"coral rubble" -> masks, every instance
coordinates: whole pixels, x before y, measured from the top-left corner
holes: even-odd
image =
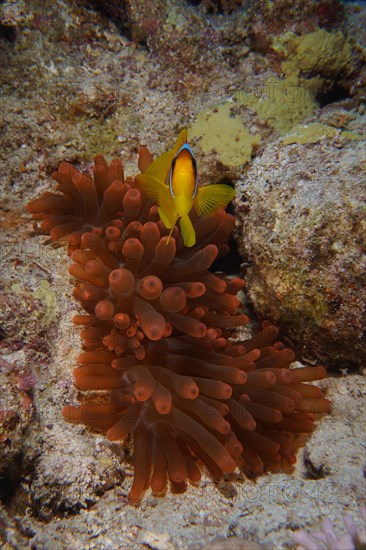
[[[164,491],[168,480],[175,491],[184,490],[187,480],[198,482],[201,474],[196,460],[201,459],[215,478],[234,470],[239,462],[250,474],[260,474],[266,466],[280,462],[283,457],[290,464],[295,461],[295,443],[287,432],[310,432],[313,427],[313,414],[326,411],[329,404],[319,388],[306,383],[326,376],[323,367],[290,368],[295,354],[277,341],[278,330],[267,321],[255,337],[240,344],[230,341],[235,327],[245,325],[249,318],[239,312],[240,303],[237,294],[244,284],[242,280],[209,271],[216,257],[227,252],[226,242],[235,220],[222,209],[203,219],[191,214],[198,243],[188,250],[177,227],[171,236],[158,215],[157,208],[143,193],[133,178],[125,178],[121,160],[115,159],[108,165],[103,156],[95,157],[94,178],[63,162],[52,176],[58,183],[59,194],[47,192],[26,206],[36,220],[42,220],[41,227],[56,241],[68,235],[68,249],[73,261],[69,271],[75,279],[74,295],[87,313],[74,317],[73,322],[82,327],[83,350],[74,373],[76,386],[82,390],[102,391],[90,400],[87,393],[81,406],[67,405],[62,412],[67,421],[84,424],[105,433],[110,440],[124,440],[129,434],[133,435],[135,472],[129,499],[136,503],[147,486],[158,494]],[[153,159],[146,147],[139,151],[139,167],[142,173]]]

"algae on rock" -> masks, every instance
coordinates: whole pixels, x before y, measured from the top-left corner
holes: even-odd
[[[212,150],[216,151],[222,163],[228,166],[234,167],[248,163],[251,159],[253,148],[260,143],[261,139],[260,134],[251,134],[244,125],[239,115],[231,115],[231,110],[233,106],[233,102],[226,102],[210,109],[201,111],[198,115],[195,123],[188,131],[189,139],[195,138],[199,138],[201,147],[204,152],[208,152]]]
[[[285,134],[294,126],[313,114],[317,108],[317,104],[314,98],[312,91],[301,85],[296,75],[294,75],[284,79],[275,77],[271,77],[267,80],[258,97],[254,94],[242,92],[238,92],[235,96],[236,101],[241,105],[245,105],[254,110],[260,118],[272,126],[281,134]]]
[[[282,138],[282,142],[286,145],[296,143],[302,144],[309,143],[315,143],[323,139],[332,138],[338,135],[344,139],[357,141],[366,139],[366,135],[361,134],[345,130],[342,131],[334,126],[318,122],[296,126],[287,134]]]
[[[290,35],[287,42],[288,58],[282,65],[285,74],[293,74],[295,69],[302,74],[312,76],[317,74],[326,77],[333,78],[352,71],[353,67],[350,42],[341,32],[333,33],[319,28],[317,31],[298,36],[294,34]]]
[[[281,139],[284,144],[301,143],[313,143],[318,141],[322,139],[334,137],[337,133],[337,129],[329,125],[324,124],[316,122],[317,123],[311,123],[307,125],[299,125],[292,128],[291,132],[287,134]]]
[[[40,299],[44,306],[45,312],[44,310],[43,321],[46,326],[50,325],[56,318],[58,314],[57,298],[55,293],[46,279],[40,281],[39,289],[33,292],[34,297]]]

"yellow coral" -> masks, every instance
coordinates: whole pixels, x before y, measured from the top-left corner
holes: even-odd
[[[249,107],[255,111],[261,119],[265,120],[272,126],[282,134],[287,133],[291,128],[299,123],[305,118],[313,114],[317,107],[315,100],[311,91],[300,85],[297,76],[292,76],[285,79],[281,79],[274,77],[269,78],[258,96],[240,92],[235,96],[238,103]]]
[[[290,134],[286,135],[282,140],[284,144],[303,143],[313,143],[319,141],[328,137],[334,137],[337,133],[337,129],[331,126],[325,124],[319,123],[311,123],[307,125],[300,125],[293,128]]]
[[[189,139],[195,138],[200,138],[200,145],[204,151],[215,150],[218,154],[221,162],[226,165],[235,167],[249,162],[252,154],[253,146],[258,145],[261,139],[259,134],[251,134],[244,125],[241,119],[238,115],[232,117],[231,110],[233,103],[227,102],[207,110],[202,111],[198,114],[197,119],[193,126],[188,131]]]
[[[317,31],[300,36],[293,35],[288,38],[287,49],[289,54],[287,61],[283,63],[282,67],[286,75],[292,73],[295,66],[301,73],[313,75],[318,74],[327,77],[334,77],[343,73],[351,71],[353,67],[351,55],[351,46],[348,40],[341,32],[333,33],[319,28]]]

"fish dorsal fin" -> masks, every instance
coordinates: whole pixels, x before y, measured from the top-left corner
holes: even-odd
[[[223,184],[214,184],[198,188],[196,198],[194,204],[196,211],[199,216],[207,216],[211,214],[216,210],[220,208],[225,208],[228,203],[235,195],[235,190],[230,186]]]
[[[172,162],[174,158],[182,147],[187,141],[187,130],[183,129],[180,134],[173,149],[161,155],[150,164],[144,173],[145,174],[155,178],[165,183],[167,179],[171,166]]]
[[[187,141],[187,129],[184,128],[180,133],[175,144],[173,149],[171,151],[173,154],[173,159]]]

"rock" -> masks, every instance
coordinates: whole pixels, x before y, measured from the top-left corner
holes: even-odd
[[[228,538],[221,536],[217,536],[204,546],[202,550],[257,550],[268,548],[268,547],[251,540],[246,540],[236,536]]]
[[[106,492],[119,483],[121,483],[122,473],[112,446],[97,445],[94,438],[87,438],[76,429],[67,430],[61,422],[55,422],[51,429],[44,428],[45,438],[43,445],[44,452],[36,464],[30,491],[33,508],[37,516],[43,520],[47,520],[58,514],[74,514],[92,505]]]
[[[97,0],[90,0],[90,4],[108,15],[112,21],[114,21],[119,29],[134,41],[145,44],[154,38],[162,32],[165,17],[165,13],[167,9],[166,0],[154,0],[148,3],[125,0],[122,2],[119,0],[109,0],[105,1]]]
[[[314,143],[297,143],[285,146],[279,140],[267,147],[262,156],[255,159],[244,180],[239,183],[237,194],[237,207],[239,220],[238,239],[239,248],[247,263],[246,277],[248,292],[256,310],[262,316],[280,324],[289,338],[301,351],[303,358],[325,361],[329,365],[349,367],[360,365],[366,357],[366,347],[364,338],[363,309],[366,297],[365,262],[365,217],[366,211],[365,166],[364,141],[347,141],[341,134],[331,139]]]
[[[168,533],[158,533],[147,531],[142,534],[142,544],[145,546],[154,550],[174,550],[175,547]]]

